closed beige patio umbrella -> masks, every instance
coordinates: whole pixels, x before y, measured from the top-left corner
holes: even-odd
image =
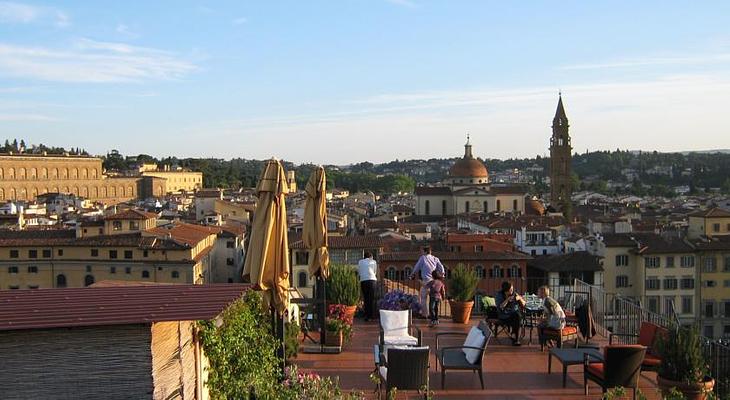
[[[326,174],[324,168],[320,166],[310,175],[305,191],[306,195],[303,230],[303,241],[310,254],[308,267],[310,276],[320,276],[325,280],[329,274],[329,255],[327,245],[327,219],[326,196]]]
[[[248,277],[250,281],[258,289],[269,292],[271,296],[265,296],[277,312],[283,313],[288,307],[289,273],[290,266],[288,251],[287,224],[287,216],[285,202],[285,195],[289,190],[284,171],[279,161],[273,159],[268,161],[257,186],[258,200],[254,215],[243,273],[244,278]]]

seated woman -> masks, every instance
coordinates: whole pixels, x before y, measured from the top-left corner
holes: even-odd
[[[548,286],[541,286],[538,290],[538,296],[543,299],[544,319],[538,324],[538,333],[541,346],[547,344],[544,333],[544,328],[549,328],[557,330],[564,328],[566,323],[566,315],[559,303],[550,296],[550,291]]]
[[[522,296],[515,292],[512,284],[508,281],[504,281],[499,292],[495,295],[495,301],[497,305],[498,317],[504,325],[508,326],[513,336],[512,341],[514,346],[518,346],[521,344],[519,340],[520,328],[522,324],[522,317],[521,308],[525,306],[526,302]]]

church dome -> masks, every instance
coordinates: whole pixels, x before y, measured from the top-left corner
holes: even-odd
[[[472,147],[468,138],[465,148],[465,153],[463,158],[456,161],[456,163],[452,165],[449,171],[449,176],[452,178],[458,177],[463,178],[488,178],[488,173],[487,169],[483,163],[472,156]]]

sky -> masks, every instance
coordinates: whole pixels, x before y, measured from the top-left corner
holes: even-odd
[[[0,0],[0,138],[23,138],[29,143],[82,148],[99,155],[115,148],[124,154],[148,154],[159,157],[278,158],[300,163],[343,164],[461,156],[468,132],[477,157],[506,159],[546,155],[559,90],[563,97],[575,152],[618,149],[676,151],[730,149],[730,1],[688,3],[656,1],[596,2],[574,1],[433,1],[417,0],[231,1],[7,2]]]

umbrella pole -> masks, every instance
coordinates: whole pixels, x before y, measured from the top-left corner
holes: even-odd
[[[270,309],[272,328],[272,332],[277,342],[277,346],[276,355],[279,361],[279,376],[283,379],[286,364],[285,347],[285,329],[284,314],[277,311],[272,302]]]
[[[325,282],[320,273],[319,275],[318,273],[316,281],[316,286],[317,302],[319,310],[318,314],[320,330],[320,352],[323,352],[324,347],[326,339],[326,313],[327,307],[326,303]]]

